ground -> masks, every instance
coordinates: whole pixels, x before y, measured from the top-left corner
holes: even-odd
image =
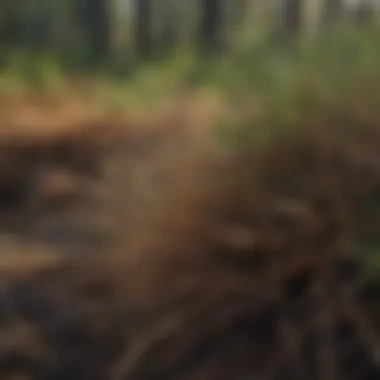
[[[380,348],[378,299],[380,286],[366,258],[369,243],[376,247],[380,224],[377,209],[380,180],[378,149],[380,138],[377,126],[365,119],[342,140],[341,130],[332,128],[342,117],[333,112],[317,112],[311,127],[267,143],[256,143],[237,149],[221,147],[211,138],[214,124],[238,116],[232,106],[206,90],[200,94],[178,94],[143,113],[113,112],[66,94],[57,100],[46,95],[8,96],[4,101],[0,162],[2,251],[0,258],[0,374],[2,379],[61,380],[235,379],[239,378],[282,379],[376,379],[380,377],[378,352]]]

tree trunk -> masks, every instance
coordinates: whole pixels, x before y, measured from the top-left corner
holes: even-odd
[[[88,45],[88,49],[91,59],[100,60],[106,59],[109,55],[110,45],[110,26],[108,2],[107,0],[85,0],[83,11],[84,26],[86,38]]]
[[[147,59],[151,58],[152,54],[153,46],[153,38],[151,30],[152,22],[152,5],[151,0],[136,0],[135,3],[135,39],[136,53],[138,57],[143,59]]]
[[[6,0],[2,0],[0,4],[0,41],[1,45],[7,48],[12,48],[19,47],[22,42],[22,24],[19,10],[19,6],[18,2],[14,1]]]
[[[180,41],[181,33],[182,32],[181,27],[181,13],[179,10],[179,5],[177,0],[164,0],[166,1],[161,0],[164,8],[162,17],[163,25],[161,36],[160,47],[163,51],[165,53],[171,50],[177,46]]]
[[[248,15],[250,19],[249,21],[252,22],[252,13],[251,8],[252,4],[249,4],[249,1],[245,0],[233,0],[228,2],[228,6],[226,9],[226,17],[224,23],[224,27],[228,31],[227,35],[228,40],[227,44],[233,46],[236,41],[238,41],[241,36],[245,31],[247,16]],[[258,5],[255,3],[255,7]]]
[[[200,18],[199,33],[200,43],[201,49],[205,52],[214,52],[221,49],[223,44],[222,37],[223,15],[222,4],[222,0],[200,0],[200,9],[201,13]]]
[[[297,37],[300,35],[302,27],[302,13],[303,15],[302,8],[303,0],[285,0],[283,11],[283,32],[285,36],[292,39]]]
[[[51,40],[54,20],[54,16],[50,4],[44,1],[38,0],[40,1],[31,2],[25,1],[22,8],[19,9],[19,13],[22,21],[22,42],[24,47],[31,52],[42,52],[48,50],[51,46]]]
[[[343,1],[341,0],[325,0],[324,9],[324,18],[323,22],[326,24],[330,25],[335,22],[341,17],[341,13],[343,9]]]
[[[372,18],[374,14],[374,11],[372,1],[368,0],[361,0],[358,5],[357,8],[357,17],[356,17],[359,24],[367,23],[367,22],[371,21]]]

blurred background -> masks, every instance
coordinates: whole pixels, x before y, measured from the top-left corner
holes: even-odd
[[[0,33],[2,65],[9,63],[10,56],[17,54],[38,55],[58,59],[60,64],[73,68],[86,67],[91,68],[107,63],[116,66],[127,74],[137,61],[160,59],[178,51],[201,50],[203,54],[212,52],[227,53],[243,48],[250,49],[255,38],[264,36],[273,43],[283,44],[290,39],[308,39],[336,24],[349,23],[359,23],[371,19],[380,7],[378,0],[200,0],[196,1],[176,0],[50,0],[0,0]]]
[[[87,55],[91,58],[106,59],[122,54],[136,55],[140,58],[164,54],[180,45],[193,46],[200,43],[230,47],[239,42],[244,36],[264,27],[274,33],[294,36],[317,31],[332,22],[338,22],[345,18],[358,19],[369,17],[379,6],[378,0],[240,0],[206,0],[200,1],[168,0],[159,1],[155,0],[87,0],[73,1],[56,0],[52,1],[38,0],[29,1],[23,0],[1,0],[1,39],[3,51],[22,49],[26,51],[63,54],[67,57],[74,54]]]

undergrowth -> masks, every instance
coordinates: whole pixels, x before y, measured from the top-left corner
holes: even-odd
[[[311,159],[310,167],[300,167],[297,160],[306,160],[296,149],[307,150],[323,156],[327,146],[333,157],[325,156],[326,164],[337,179],[346,170],[344,186],[350,187],[349,180],[360,187],[361,181],[365,195],[358,204],[345,204],[348,209],[354,208],[355,232],[367,225],[373,231],[366,238],[358,237],[356,243],[371,251],[377,251],[377,221],[371,225],[362,219],[377,220],[379,197],[377,172],[380,168],[375,152],[380,120],[380,72],[378,65],[380,58],[380,29],[378,25],[368,25],[358,29],[342,27],[321,34],[318,38],[283,48],[267,35],[256,39],[252,46],[221,57],[202,59],[189,50],[176,52],[170,57],[159,62],[145,64],[130,70],[124,76],[113,66],[80,76],[80,80],[54,57],[27,57],[19,53],[10,57],[0,77],[0,87],[3,92],[58,92],[83,85],[106,103],[122,109],[126,107],[142,109],[179,91],[186,93],[205,87],[220,95],[230,113],[216,128],[216,136],[220,149],[237,152],[255,151],[260,152],[271,152],[287,162],[281,155],[285,149],[291,163],[287,168],[275,165],[266,169],[264,160],[262,171],[273,179],[278,192],[297,192],[296,196],[307,197],[303,183],[309,176],[315,162]],[[371,171],[372,179],[361,179]],[[334,160],[343,160],[345,164],[337,164]],[[341,197],[346,196],[343,186]]]

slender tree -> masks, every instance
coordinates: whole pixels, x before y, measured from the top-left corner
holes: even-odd
[[[22,40],[22,23],[19,10],[19,2],[14,0],[0,0],[0,43],[3,47],[12,48],[16,47],[21,44]]]
[[[218,50],[222,47],[223,43],[222,35],[223,21],[223,2],[220,0],[200,0],[200,15],[199,34],[200,46],[204,52],[214,52]]]
[[[152,4],[151,0],[135,0],[135,41],[136,53],[139,58],[146,59],[150,58],[152,56],[153,48],[153,38],[151,29],[152,23]]]
[[[162,17],[163,24],[160,42],[160,48],[165,52],[174,48],[178,44],[180,39],[181,25],[181,21],[182,21],[179,7],[180,3],[176,0],[161,0],[163,8]]]
[[[86,37],[87,47],[92,60],[103,60],[109,56],[110,44],[110,30],[109,7],[108,0],[82,0],[82,11],[83,29]]]
[[[252,1],[251,3],[247,0],[229,0],[226,5],[226,16],[224,22],[224,28],[226,28],[228,32],[228,44],[233,45],[235,41],[242,32],[244,33],[246,25],[247,18],[249,17],[252,22]],[[255,7],[257,4],[255,2]]]
[[[343,0],[325,0],[324,5],[324,12],[323,10],[324,16],[324,23],[327,24],[331,24],[340,18],[343,7]]]
[[[302,5],[304,2],[304,0],[284,0],[283,16],[282,14],[283,20],[283,26],[282,31],[286,37],[294,38],[298,36],[301,32],[302,24]]]
[[[22,0],[22,6],[17,10],[21,18],[22,26],[22,43],[25,48],[32,52],[40,52],[48,50],[51,46],[51,42],[55,15],[51,6],[51,3],[45,0],[40,0],[30,1]]]
[[[356,17],[358,22],[361,23],[365,23],[371,20],[374,14],[373,3],[371,0],[362,0],[358,3],[357,8],[357,13]]]

